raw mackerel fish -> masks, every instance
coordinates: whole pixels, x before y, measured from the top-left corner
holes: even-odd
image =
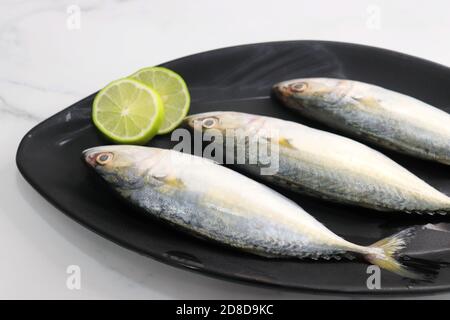
[[[405,247],[415,230],[410,228],[369,246],[362,246],[349,242],[335,234],[324,226],[295,203],[269,188],[238,173],[205,159],[171,150],[133,146],[104,146],[87,149],[83,154],[86,163],[96,171],[119,195],[149,216],[155,217],[179,227],[195,235],[266,257],[311,258],[315,259],[358,255],[368,262],[408,278],[425,279],[427,276],[416,268],[409,267],[396,260],[394,256]]]
[[[356,81],[325,78],[309,78],[286,81],[276,84],[273,89],[278,97],[286,106],[295,110],[304,116],[321,122],[327,125],[374,144],[416,157],[450,165],[450,114],[409,96],[385,89],[381,87]]]
[[[263,179],[289,189],[332,201],[361,206],[383,211],[400,211],[412,213],[445,214],[450,211],[450,198],[437,190],[383,154],[351,139],[327,132],[315,129],[293,122],[263,116],[234,112],[213,112],[188,116],[184,121],[195,131],[207,132],[213,130],[222,133],[225,141],[234,141],[236,148],[224,147],[230,158],[234,156],[238,164],[239,150],[245,149],[246,162],[239,166],[249,173],[259,176]],[[258,149],[250,147],[250,141],[257,139],[270,141],[270,145],[278,155],[278,169],[271,174],[261,175],[262,163],[249,160],[257,158]]]

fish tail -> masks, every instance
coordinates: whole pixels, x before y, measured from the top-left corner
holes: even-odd
[[[431,281],[438,273],[439,268],[438,264],[430,261],[408,257],[398,257],[399,252],[404,249],[415,235],[417,230],[415,227],[411,227],[391,236],[383,239],[371,245],[370,248],[375,248],[380,249],[366,255],[365,256],[366,260],[371,263],[406,278],[424,281]]]

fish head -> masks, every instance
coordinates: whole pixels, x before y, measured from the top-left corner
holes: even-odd
[[[116,145],[118,146],[103,146],[91,148],[83,151],[82,156],[87,165],[91,167],[105,180],[117,188],[132,188],[141,185],[144,181],[149,169],[156,165],[160,160],[162,149],[142,147],[138,146]]]
[[[209,130],[216,130],[226,136],[227,130],[247,129],[253,125],[257,120],[261,118],[260,116],[249,114],[237,112],[209,112],[207,113],[202,113],[189,116],[184,119],[184,123],[188,126],[195,131],[205,132]]]
[[[347,92],[348,82],[340,79],[320,78],[307,78],[303,79],[295,79],[281,82],[273,86],[273,91],[278,98],[280,100],[288,106],[297,109],[321,106],[326,106],[334,104]]]

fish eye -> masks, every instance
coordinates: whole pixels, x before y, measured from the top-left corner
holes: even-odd
[[[102,166],[108,163],[113,158],[113,154],[111,153],[101,153],[96,157],[96,161],[99,165],[103,165]]]
[[[205,118],[207,119],[203,119],[202,124],[202,126],[209,129],[210,128],[214,127],[216,125],[217,121],[217,119],[213,118]]]
[[[290,89],[294,92],[298,92],[300,93],[306,90],[308,86],[309,85],[305,82],[297,82],[299,83],[295,83],[291,85],[290,84]]]

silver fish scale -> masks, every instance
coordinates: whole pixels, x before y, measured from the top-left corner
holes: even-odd
[[[320,104],[322,112],[329,112],[328,116],[323,118],[328,125],[338,128],[354,136],[362,136],[375,143],[415,156],[419,155],[426,159],[434,158],[438,160],[450,159],[450,140],[440,135],[436,135],[430,136],[430,131],[425,129],[418,125],[404,126],[404,120],[390,117],[389,113],[374,112],[362,102],[349,95],[336,105]]]
[[[291,154],[293,152],[282,147],[280,153],[280,168],[277,174],[272,177],[273,181],[289,181],[290,186],[297,186],[299,191],[315,195],[328,200],[333,199],[337,201],[349,203],[357,203],[364,206],[386,210],[393,209],[403,210],[412,206],[417,208],[415,203],[410,202],[401,190],[387,186],[379,186],[362,181],[361,177],[357,180],[347,173],[314,165],[309,165],[294,159]],[[388,209],[385,203],[388,198],[391,205]]]
[[[326,165],[320,165],[320,155],[317,162],[304,158],[302,152],[315,152],[310,149],[304,150],[279,144],[279,169],[274,175],[260,175],[262,179],[295,191],[336,202],[351,204],[384,211],[403,211],[411,213],[444,214],[450,209],[450,200],[443,206],[442,202],[437,202],[432,198],[426,201],[415,189],[397,185],[388,181],[384,182],[378,181],[372,177],[366,176],[348,167],[343,171],[330,163]],[[245,150],[246,163],[240,166],[243,170],[255,175],[259,175],[260,168],[266,166],[259,164],[251,164],[250,159],[255,159],[249,153],[250,148],[246,140],[236,137],[235,146]],[[283,128],[280,119],[275,122],[270,118],[266,118],[266,127]],[[405,174],[406,170],[392,161],[392,168],[396,168],[399,174]],[[258,130],[247,131],[246,134],[257,135],[266,134],[267,130],[262,132]],[[368,170],[375,172],[381,168],[375,166],[370,169],[370,164],[366,164]],[[433,189],[418,178],[417,182],[422,183],[422,187]],[[311,130],[310,135],[313,130],[304,126],[298,125],[300,130]],[[341,138],[348,143],[358,144],[348,139]],[[371,149],[375,156],[380,156],[377,151]],[[386,159],[382,162],[373,164],[386,165]],[[282,137],[284,129],[279,129]],[[245,141],[245,145],[239,144],[240,141]],[[233,153],[236,161],[237,153]],[[412,173],[407,172],[411,179]],[[361,148],[369,149],[361,145]],[[433,192],[439,193],[435,189]]]
[[[442,110],[409,96],[374,85],[357,81],[325,78],[291,79],[275,85],[274,89],[279,98],[286,106],[295,110],[304,116],[326,124],[332,128],[336,128],[353,136],[357,136],[365,140],[390,149],[420,158],[439,162],[450,165],[450,114]],[[302,83],[304,90],[298,91],[290,90],[297,83]]]
[[[346,251],[323,245],[316,244],[306,236],[281,225],[275,224],[263,218],[254,217],[250,218],[227,211],[211,204],[207,205],[201,203],[201,196],[188,191],[175,191],[167,193],[167,189],[162,192],[160,188],[147,185],[143,188],[121,192],[123,196],[146,212],[157,218],[167,221],[195,234],[251,252],[259,255],[273,257],[317,258],[321,257],[330,258],[345,255]]]
[[[395,210],[433,214],[434,212],[420,202],[413,201],[409,195],[402,190],[386,185],[376,185],[353,179],[348,173],[331,170],[321,167],[306,164],[301,161],[296,160],[294,153],[296,152],[280,146],[279,171],[273,175],[260,175],[262,179],[298,192],[306,194],[324,199],[342,203],[355,204],[384,211]],[[240,165],[242,169],[252,174],[257,174],[260,168],[259,164],[249,165],[249,155],[247,151],[246,156],[247,165]]]

